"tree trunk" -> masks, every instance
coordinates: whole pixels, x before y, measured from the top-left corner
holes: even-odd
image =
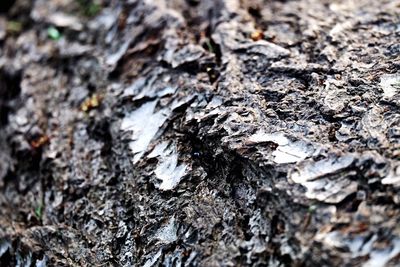
[[[0,4],[0,176],[0,266],[354,266],[398,266],[400,262],[399,160],[400,52],[400,0],[344,0],[134,0],[126,1],[64,0],[17,0]]]

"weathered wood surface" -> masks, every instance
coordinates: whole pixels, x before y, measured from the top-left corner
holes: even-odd
[[[0,21],[0,238],[0,266],[9,266],[104,266],[398,266],[400,262],[399,160],[400,114],[400,69],[400,0],[344,0],[254,1],[224,0],[135,0],[125,1],[19,0],[10,8],[2,3]]]

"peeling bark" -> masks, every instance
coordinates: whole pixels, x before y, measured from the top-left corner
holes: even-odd
[[[300,0],[294,1],[264,0],[186,0],[76,1],[37,0],[33,1],[18,0],[13,4],[0,4],[0,216],[0,266],[379,266],[398,266],[400,257],[399,166],[400,114],[399,24],[400,2],[396,0],[373,1],[369,0]],[[48,34],[50,25],[59,32],[59,36]]]

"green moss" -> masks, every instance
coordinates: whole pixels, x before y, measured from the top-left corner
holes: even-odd
[[[58,29],[52,26],[47,29],[47,31],[48,37],[53,40],[59,40],[61,38],[61,34],[58,30]]]
[[[215,53],[215,50],[210,40],[208,39],[206,39],[205,43],[207,47],[209,52],[211,53]]]
[[[317,206],[315,205],[310,205],[308,209],[309,214],[310,213],[314,213],[317,208]]]
[[[95,1],[91,0],[77,0],[78,4],[79,4],[80,8],[82,14],[88,17],[92,17],[98,15],[101,10],[101,5]]]
[[[41,202],[35,209],[35,214],[37,218],[41,220],[42,219],[43,211],[43,205]]]
[[[101,10],[101,6],[100,5],[95,3],[91,3],[87,8],[86,13],[87,16],[93,16],[97,15],[100,11]]]
[[[14,33],[18,33],[22,31],[22,23],[18,21],[8,21],[7,24],[7,32]]]

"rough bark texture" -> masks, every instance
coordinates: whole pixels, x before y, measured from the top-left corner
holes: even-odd
[[[372,266],[399,266],[400,262],[400,142],[400,64],[400,0],[300,0],[296,1],[260,0],[141,0],[96,2],[84,0],[18,0],[1,2],[0,31],[0,266]]]

